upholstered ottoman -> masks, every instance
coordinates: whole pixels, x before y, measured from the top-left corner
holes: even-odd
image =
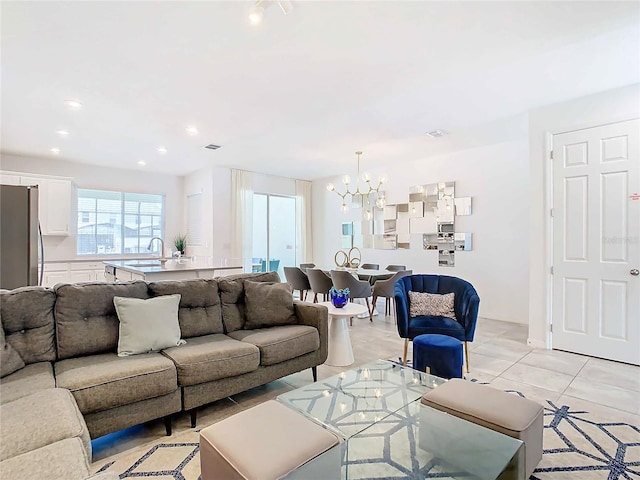
[[[272,400],[246,410],[203,429],[200,433],[201,480],[273,480],[282,478],[303,480],[340,479],[341,463],[341,445],[338,437],[302,415],[280,403]]]
[[[462,342],[453,337],[437,334],[424,334],[416,336],[413,340],[413,368],[425,373],[427,366],[430,374],[447,379],[454,378],[462,378],[463,354],[463,347]]]
[[[525,453],[525,478],[529,478],[542,457],[543,445],[543,407],[536,402],[487,386],[459,379],[454,379],[428,392],[422,397],[421,402],[431,407],[520,440],[524,443]]]

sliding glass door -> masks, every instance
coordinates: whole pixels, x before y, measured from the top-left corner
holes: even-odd
[[[252,257],[252,272],[277,271],[284,281],[283,266],[296,266],[296,218],[295,197],[255,193],[253,200],[253,234]]]

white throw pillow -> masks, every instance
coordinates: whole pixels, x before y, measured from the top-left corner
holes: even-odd
[[[178,318],[178,309],[181,297],[180,293],[147,299],[142,299],[114,296],[114,304],[119,320],[118,356],[127,356],[151,352],[181,345],[187,342],[180,339],[181,333]]]

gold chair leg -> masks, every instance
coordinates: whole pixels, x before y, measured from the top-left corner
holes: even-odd
[[[407,338],[405,338],[403,354],[403,365],[406,365],[407,363],[408,345],[409,339]]]
[[[466,373],[469,373],[469,359],[468,342],[465,341],[464,343],[465,357],[465,361]]]
[[[366,301],[367,307],[369,314],[370,322],[373,322],[373,308],[370,307],[370,305],[368,297],[366,297]]]

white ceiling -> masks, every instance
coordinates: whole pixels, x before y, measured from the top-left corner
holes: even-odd
[[[266,9],[264,22],[255,28],[246,19],[253,2],[83,2],[1,2],[2,151],[33,156],[48,156],[50,147],[60,147],[60,159],[135,169],[139,160],[147,161],[146,169],[182,175],[211,164],[279,175],[310,179],[336,174],[355,164],[354,150],[363,150],[364,167],[418,159],[451,147],[460,148],[480,140],[492,141],[510,133],[510,118],[540,106],[640,81],[640,2],[513,2],[293,1],[294,10],[286,17],[275,4]],[[79,113],[65,110],[63,101],[77,97],[85,105]],[[452,134],[436,141],[423,133],[440,127]],[[193,123],[201,134],[190,138],[183,129]],[[54,131],[63,127],[72,133],[64,140]],[[164,144],[170,153],[160,157],[154,148]],[[201,148],[208,143],[223,145],[217,152]]]

